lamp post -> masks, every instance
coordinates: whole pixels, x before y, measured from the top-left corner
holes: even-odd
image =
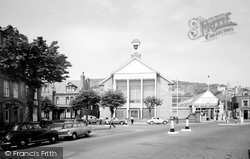
[[[178,77],[177,79],[177,121],[178,119]]]

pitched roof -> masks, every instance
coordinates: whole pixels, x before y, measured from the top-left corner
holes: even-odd
[[[66,92],[66,88],[65,87],[70,83],[76,86],[77,86],[77,88],[75,92],[79,92],[81,88],[82,84],[81,86],[81,80],[66,80],[64,81],[59,83],[59,82],[54,83],[54,85],[56,93],[64,93]],[[102,80],[104,79],[90,79],[90,87],[94,87],[99,86],[98,83]]]
[[[137,57],[135,56],[133,57],[122,65],[113,71],[112,71],[110,75],[100,82],[99,85],[101,85],[113,76],[113,74],[120,70],[126,66],[133,61],[136,60],[150,69],[154,72],[155,72],[160,76],[166,80],[171,84],[173,84],[175,83],[171,80],[162,75],[161,75],[159,71],[150,66],[140,59]]]
[[[208,90],[206,92],[199,94],[193,97],[188,98],[181,102],[180,102],[178,106],[183,107],[188,107],[192,105],[199,105],[201,104],[196,102],[200,100],[198,99],[201,99],[204,95],[209,93],[211,95],[218,99],[217,97]],[[214,103],[205,102],[204,105],[214,105]]]
[[[76,86],[77,86],[77,88],[75,92],[79,92],[80,86],[81,88],[81,83],[80,82],[82,81],[78,80],[66,80],[62,82],[56,82],[55,85],[55,89],[56,93],[62,93],[66,92],[66,88],[65,87],[69,84],[67,83],[71,83]]]
[[[188,98],[184,100],[179,103],[178,102],[178,106],[183,107],[190,107],[188,106],[193,105],[196,100],[200,98],[203,94],[202,92],[201,94],[199,94],[195,96]]]

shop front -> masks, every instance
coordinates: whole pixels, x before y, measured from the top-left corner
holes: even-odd
[[[202,121],[217,120],[221,120],[222,116],[220,112],[220,110],[218,106],[194,106],[194,111],[196,112],[200,112],[201,120]]]

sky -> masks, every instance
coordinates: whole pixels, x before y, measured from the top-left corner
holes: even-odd
[[[0,26],[5,27],[9,25],[15,27],[31,41],[41,35],[49,44],[53,41],[57,41],[60,47],[59,52],[66,55],[72,67],[68,69],[71,80],[79,80],[82,72],[90,79],[99,78],[106,78],[116,69],[125,63],[131,58],[132,50],[131,42],[135,39],[139,39],[141,43],[140,51],[142,60],[157,70],[166,77],[173,80],[214,84],[230,84],[234,86],[250,87],[250,17],[250,0],[156,0],[0,0]],[[236,23],[231,34],[227,34],[220,36],[213,40],[208,41],[203,37],[194,40],[190,39],[188,35],[191,29],[189,22],[191,19],[201,17],[205,20],[220,15],[231,12],[229,17],[231,22]]]

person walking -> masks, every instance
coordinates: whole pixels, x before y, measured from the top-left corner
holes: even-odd
[[[132,126],[134,122],[134,118],[132,117],[131,117],[131,122]]]
[[[110,130],[111,128],[111,124],[115,129],[115,126],[113,122],[113,118],[110,118]]]

